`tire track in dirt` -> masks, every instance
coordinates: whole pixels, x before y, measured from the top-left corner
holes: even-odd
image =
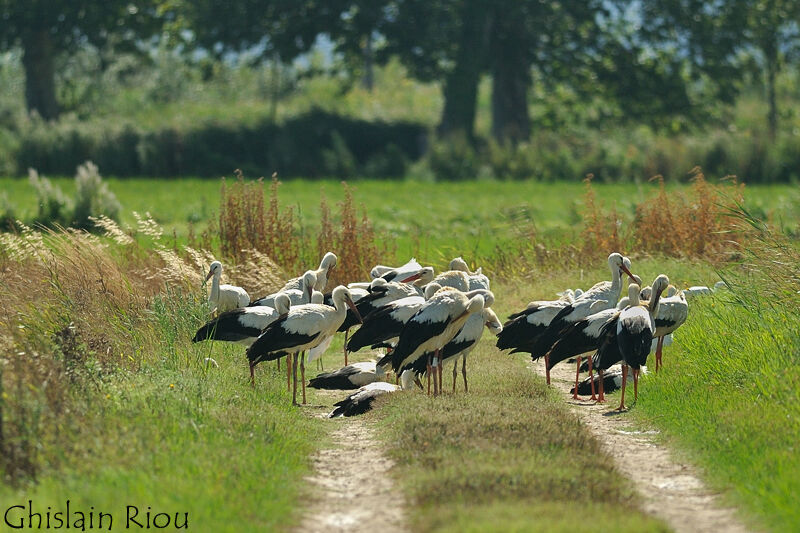
[[[718,494],[707,487],[699,477],[694,466],[674,458],[669,450],[655,439],[656,431],[629,431],[630,421],[624,414],[617,414],[612,411],[618,404],[619,396],[615,395],[604,404],[574,400],[569,392],[574,383],[575,365],[560,364],[551,371],[551,383],[564,394],[566,400],[581,420],[601,443],[605,451],[614,459],[616,468],[633,481],[643,500],[642,510],[663,520],[677,533],[701,533],[710,532],[743,533],[751,530],[744,526],[735,516],[734,509],[722,506]],[[541,375],[545,374],[543,360],[530,364]]]
[[[389,472],[394,463],[386,456],[371,424],[362,417],[332,419],[329,424],[337,426],[329,435],[331,446],[312,454],[313,473],[305,479],[309,484],[309,492],[306,496],[307,507],[303,511],[303,519],[296,531],[309,532],[362,532],[401,533],[406,531],[404,495],[394,481]],[[348,391],[333,391],[323,396],[331,395],[332,403],[346,396]],[[331,408],[324,406],[317,406],[314,416],[325,417]]]

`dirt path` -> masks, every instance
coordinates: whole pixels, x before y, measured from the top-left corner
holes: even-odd
[[[404,496],[388,473],[393,464],[385,455],[372,427],[361,417],[332,419],[329,423],[336,426],[330,435],[333,447],[321,450],[312,457],[314,472],[307,480],[311,487],[303,520],[297,531],[310,532],[367,532],[396,533],[405,531]],[[330,408],[320,406],[314,416],[326,416]],[[336,391],[335,398],[340,399],[346,395],[346,391]]]
[[[612,410],[618,405],[619,398],[616,394],[604,405],[573,400],[569,392],[574,382],[575,366],[563,363],[551,370],[551,384],[563,391],[568,402],[586,425],[600,441],[609,455],[613,457],[619,470],[627,477],[633,480],[644,501],[643,510],[663,520],[677,533],[719,532],[734,533],[750,531],[735,518],[733,509],[722,507],[717,494],[710,490],[699,478],[694,467],[678,460],[670,454],[668,449],[658,443],[654,437],[655,431],[630,431],[631,422],[625,414],[612,414]],[[532,364],[536,371],[544,375],[543,361]],[[625,403],[630,405],[632,398]]]

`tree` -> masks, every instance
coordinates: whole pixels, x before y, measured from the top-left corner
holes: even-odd
[[[698,76],[703,75],[707,82],[715,86],[720,97],[729,102],[738,93],[740,80],[753,62],[760,69],[764,80],[768,107],[767,122],[770,134],[774,136],[778,123],[775,82],[785,63],[795,58],[800,47],[800,3],[795,0],[720,0],[712,3],[699,0],[671,0],[659,2],[646,2],[642,4],[642,15],[646,22],[642,27],[643,38],[656,48],[673,47],[686,59],[688,65]]]
[[[112,39],[132,42],[151,34],[155,29],[155,7],[151,0],[105,0],[101,2],[93,2],[86,0],[0,0],[0,47],[7,49],[19,45],[23,51],[22,61],[26,79],[25,94],[28,111],[36,111],[47,120],[57,118],[59,111],[55,88],[55,61],[60,53],[69,53],[78,47],[88,44],[102,46]]]

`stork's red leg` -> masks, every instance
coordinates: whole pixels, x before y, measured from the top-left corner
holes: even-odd
[[[599,392],[598,403],[605,403],[604,392],[604,369],[598,369],[599,381]]]
[[[348,364],[348,355],[347,344],[349,332],[349,328],[345,330],[344,343],[344,363],[346,367]]]
[[[297,362],[298,354],[294,352],[293,356],[292,373],[292,404],[297,405],[296,399],[297,385]],[[287,360],[288,362],[288,355]]]
[[[431,378],[432,368],[431,361],[432,357],[430,353],[428,354],[427,363],[427,370],[426,374],[427,378],[427,394],[430,395],[431,393]]]
[[[302,402],[305,406],[306,402],[305,381],[305,367],[304,363],[305,359],[305,352],[302,352],[300,356],[301,381],[302,383]]]
[[[287,391],[291,391],[291,356],[287,354],[286,358],[286,362],[287,382]]]
[[[624,400],[626,384],[628,369],[627,365],[622,365],[622,375],[621,398],[620,406],[616,409],[619,411],[624,411],[625,409]]]
[[[659,368],[663,366],[661,361],[662,357],[662,350],[664,338],[662,335],[658,340],[656,352],[656,372],[658,372]]]
[[[549,356],[547,353],[545,356],[546,377],[546,381],[547,385],[550,385],[550,373],[549,360]]]
[[[638,400],[638,383],[639,369],[633,369],[634,388],[635,396],[634,404],[632,405],[635,405],[637,400]]]
[[[467,378],[466,367],[466,355],[464,355],[462,361],[462,373],[464,382],[465,392],[465,393],[468,392]]]
[[[573,392],[573,399],[579,399],[578,394],[579,374],[581,362],[582,357],[579,355],[577,358],[576,373],[575,384]]]
[[[255,385],[254,378],[254,364],[251,362],[249,366],[250,368],[250,377],[251,385],[254,389]]]

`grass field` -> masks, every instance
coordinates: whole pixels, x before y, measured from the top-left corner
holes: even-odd
[[[15,259],[0,249],[0,287],[8,296],[0,317],[0,344],[8,354],[33,353],[35,358],[13,357],[4,370],[3,415],[14,447],[36,440],[38,447],[26,456],[35,463],[34,474],[16,488],[0,487],[2,501],[33,499],[41,506],[60,506],[65,499],[123,516],[119,502],[189,511],[192,522],[218,530],[240,530],[245,527],[286,528],[298,520],[296,502],[311,452],[323,444],[328,426],[289,407],[284,378],[272,365],[260,364],[255,392],[248,387],[241,347],[193,346],[188,340],[203,318],[196,295],[183,299],[162,285],[143,299],[119,296],[139,285],[152,288],[156,259],[147,241],[132,250],[98,244],[88,238],[71,236],[79,245],[47,257]],[[664,527],[639,513],[629,484],[610,468],[588,481],[583,474],[604,462],[604,455],[574,453],[576,449],[597,451],[597,443],[582,432],[577,422],[524,366],[525,357],[509,358],[494,350],[488,337],[470,362],[471,394],[446,397],[437,405],[414,393],[388,400],[376,414],[389,452],[400,466],[395,473],[410,498],[415,530],[574,530],[587,510],[623,531],[658,531]],[[665,352],[666,371],[646,377],[635,413],[639,421],[662,429],[671,441],[704,467],[710,480],[768,528],[793,531],[800,522],[793,500],[800,468],[794,450],[798,428],[797,313],[779,298],[748,308],[721,298],[694,305],[675,345]],[[397,257],[416,254],[422,262],[440,265],[456,254],[475,259],[519,237],[516,224],[531,224],[554,243],[577,237],[583,185],[479,182],[455,185],[408,181],[354,182],[356,201],[364,204],[376,226],[397,243]],[[123,220],[132,222],[132,211],[148,211],[181,238],[192,220],[200,226],[217,210],[218,181],[108,180],[123,205]],[[533,299],[549,299],[565,287],[586,287],[609,276],[605,265],[594,268],[534,270],[525,280],[506,279],[494,286],[500,318]],[[707,263],[695,260],[634,257],[633,269],[648,282],[663,271],[680,287],[716,282],[719,273]],[[338,182],[291,181],[280,187],[283,206],[298,206],[305,228],[317,226],[321,188],[332,203],[343,198]],[[798,221],[799,192],[789,187],[750,187],[745,191],[748,205],[790,228]],[[647,184],[634,189],[624,185],[595,185],[597,197],[632,218],[632,205],[646,194]],[[25,180],[3,179],[0,184],[21,217],[32,216],[36,203]],[[341,365],[341,339],[336,339],[324,361],[327,370]],[[82,345],[64,345],[72,327]],[[100,263],[102,284],[86,269]],[[219,369],[202,363],[208,355],[219,361]]]
[[[520,238],[528,239],[532,229],[539,241],[549,244],[578,241],[585,189],[582,183],[492,182],[443,183],[365,180],[353,182],[355,204],[363,204],[373,224],[395,247],[398,258],[415,255],[441,266],[453,256],[490,257],[500,248]],[[180,240],[185,239],[190,222],[195,225],[195,233],[200,234],[210,218],[218,212],[220,184],[219,180],[158,180],[148,179],[124,180],[108,179],[109,185],[123,206],[122,222],[134,224],[132,213],[149,211],[158,222],[165,226],[168,235],[174,231]],[[319,228],[319,206],[322,193],[332,205],[343,200],[344,193],[339,181],[290,180],[280,185],[279,196],[282,206],[294,208],[305,231]],[[800,218],[800,190],[792,186],[749,186],[745,191],[746,203],[756,213],[771,218],[789,231],[797,232]],[[652,183],[638,184],[598,184],[594,186],[598,201],[609,207],[615,206],[622,218],[633,219],[635,204],[654,193],[657,186]],[[36,201],[33,189],[25,179],[0,178],[0,190],[6,191],[17,217],[24,219],[35,216]],[[69,195],[74,187],[69,179],[53,179]],[[669,185],[667,190],[677,192],[685,189],[684,185]]]

